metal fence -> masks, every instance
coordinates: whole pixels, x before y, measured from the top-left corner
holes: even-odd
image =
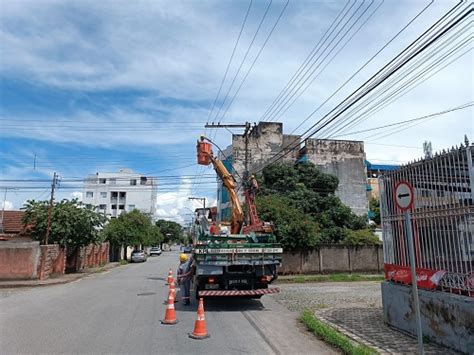
[[[394,189],[398,181],[408,180],[414,188],[414,204],[411,212],[417,274],[419,270],[441,271],[442,278],[436,284],[439,289],[474,296],[474,171],[473,167],[474,146],[467,143],[443,153],[408,164],[395,171],[388,172],[380,178],[381,214],[382,218],[384,249],[384,261],[387,266],[409,267],[409,262],[403,213],[394,203]]]

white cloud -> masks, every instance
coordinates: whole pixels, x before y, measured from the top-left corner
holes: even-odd
[[[26,0],[22,1],[4,1],[0,12],[2,52],[0,75],[31,84],[42,90],[57,89],[94,101],[94,95],[106,92],[145,92],[131,102],[99,102],[100,110],[76,104],[75,99],[62,103],[72,111],[67,114],[34,110],[11,114],[3,109],[0,116],[13,122],[30,119],[69,120],[69,128],[54,128],[43,122],[29,124],[28,129],[1,128],[0,136],[103,148],[120,147],[125,155],[131,152],[154,152],[155,148],[170,147],[178,152],[193,148],[197,137],[208,116],[206,104],[213,101],[222,77],[247,5],[242,2],[141,2],[89,1],[71,2]],[[226,117],[225,122],[257,121],[299,66],[316,42],[323,34],[343,4],[336,2],[300,2],[293,0]],[[426,5],[419,2],[385,2],[377,13],[282,118],[285,134],[289,132]],[[357,130],[429,114],[472,100],[472,54],[442,71],[413,91],[358,126]],[[468,121],[473,112],[466,110],[422,123],[416,128],[374,143],[416,146],[421,149],[408,149],[366,144],[367,160],[386,159],[407,161],[420,156],[423,140],[431,140],[436,151],[460,142],[466,132],[474,140],[473,127]],[[371,64],[298,131],[302,132],[380,68],[452,6],[450,2],[437,2]],[[158,194],[157,216],[185,222],[187,213],[199,206],[199,202],[187,200],[192,191],[189,181],[183,180],[179,189]],[[225,92],[249,43],[264,9],[264,3],[255,2],[224,88]],[[48,167],[33,173],[50,178],[58,165],[65,176],[83,176],[92,169],[100,169],[100,165],[83,164],[74,168],[66,163],[47,161]],[[28,164],[18,161],[18,166],[2,169],[2,176],[20,179],[31,173],[31,151],[20,153],[26,158],[29,152]],[[283,3],[276,1],[250,56],[252,60]],[[220,130],[216,140],[223,148],[230,144],[230,133]],[[154,130],[138,131],[127,127],[138,126],[137,121],[153,122]],[[73,127],[111,126],[111,130],[81,131]],[[58,197],[69,197],[70,192],[58,189]],[[350,135],[342,138],[361,139],[365,135]],[[37,150],[38,156],[48,156],[48,151]],[[174,126],[170,123],[184,120],[189,123]],[[33,195],[46,196],[47,192],[39,191]],[[206,191],[209,197],[214,195],[214,191]],[[242,74],[249,68],[244,64]],[[161,159],[167,155],[156,155]]]
[[[193,190],[193,185],[191,179],[183,178],[180,185],[174,192],[157,193],[157,206],[155,215],[157,219],[164,219],[171,220],[183,224],[189,223],[196,208],[201,208],[202,206],[201,202],[194,200],[189,200],[189,197],[192,196]],[[216,206],[216,202],[215,198],[209,198],[208,191],[203,195],[206,199],[206,206]],[[213,196],[215,190],[209,191]]]
[[[3,208],[6,210],[13,210],[14,208],[14,207],[13,203],[7,200],[3,201],[1,201],[0,204],[0,209],[4,209]]]
[[[82,201],[83,197],[83,193],[79,191],[75,191],[70,194],[70,198],[73,199],[79,199],[77,200]]]

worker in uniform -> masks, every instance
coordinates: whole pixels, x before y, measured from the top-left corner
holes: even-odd
[[[250,192],[253,199],[255,199],[258,191],[259,189],[258,183],[254,175],[251,176],[250,187]]]
[[[190,294],[191,282],[194,272],[194,266],[193,259],[186,254],[182,252],[179,257],[180,263],[177,272],[177,281],[180,286],[180,292],[182,301],[184,305],[190,305]]]

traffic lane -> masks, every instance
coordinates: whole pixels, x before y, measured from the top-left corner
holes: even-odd
[[[154,297],[145,298],[137,295],[145,293],[158,293],[163,291],[163,281],[158,282],[149,278],[157,275],[151,271],[157,263],[149,262],[142,264],[133,264],[115,269],[107,273],[94,275],[73,283],[29,290],[15,296],[0,300],[1,318],[2,352],[9,353],[100,353],[120,352],[121,345],[134,325],[141,322],[143,308],[147,310],[146,320],[158,318],[158,306]],[[147,339],[147,333],[142,333],[141,338]]]
[[[196,315],[196,305],[192,306],[186,311],[178,311],[179,324],[171,326],[161,325],[160,320],[164,318],[165,308],[163,302],[168,294],[164,282],[168,269],[177,267],[178,252],[169,252],[140,264],[132,264],[112,270],[108,273],[95,275],[73,283],[29,290],[17,295],[0,300],[1,327],[1,352],[11,354],[46,354],[73,353],[90,354],[109,353],[138,354],[167,353],[176,354],[180,353],[239,354],[243,352],[252,353],[272,353],[271,349],[259,335],[251,328],[242,313],[236,312],[232,315],[207,315],[208,328],[211,338],[201,341],[188,338],[188,333],[192,332]]]
[[[201,340],[190,339],[188,335],[194,328],[194,323],[197,317],[197,300],[192,296],[190,305],[186,306],[180,301],[181,297],[178,286],[177,302],[175,306],[178,325],[160,325],[156,330],[156,339],[152,345],[162,353],[223,354],[240,354],[244,353],[255,354],[271,354],[275,353],[267,343],[249,323],[242,312],[245,306],[238,308],[235,312],[231,312],[232,307],[228,304],[214,306],[212,301],[205,299],[205,315],[207,328],[210,338]],[[179,252],[163,253],[161,261],[166,269],[177,270]],[[162,298],[163,303],[167,297],[167,287]],[[160,342],[159,334],[165,337],[166,342]],[[163,319],[165,312],[165,306],[163,305],[161,319]]]

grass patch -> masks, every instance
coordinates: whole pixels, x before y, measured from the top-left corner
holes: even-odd
[[[128,261],[126,260],[120,260],[119,264],[122,265],[127,265],[128,263]]]
[[[353,355],[366,355],[377,354],[377,351],[365,345],[355,345],[345,336],[336,330],[318,320],[311,311],[307,310],[300,315],[300,321],[312,332],[327,343],[341,350],[344,354]]]
[[[384,281],[384,275],[372,275],[350,274],[330,274],[328,275],[302,275],[282,276],[277,279],[275,283],[296,283],[319,282],[339,282],[362,281]]]

